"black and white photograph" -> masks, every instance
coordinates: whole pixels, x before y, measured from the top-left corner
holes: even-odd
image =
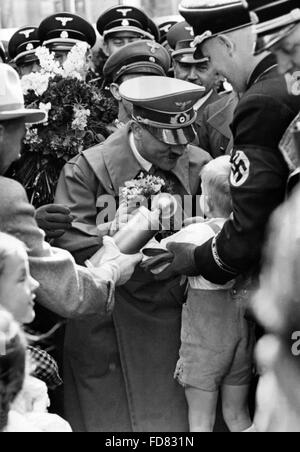
[[[194,448],[202,445],[199,433],[279,433],[300,432],[300,0],[0,0],[0,433],[100,433],[104,448]]]

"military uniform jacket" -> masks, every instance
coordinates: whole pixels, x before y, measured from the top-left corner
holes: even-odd
[[[234,139],[234,147],[231,160],[232,165],[231,180],[231,187],[233,202],[233,216],[225,225],[219,236],[196,250],[196,260],[200,273],[209,280],[215,283],[224,283],[243,273],[259,268],[267,225],[271,214],[284,200],[287,180],[289,171],[279,147],[280,140],[291,122],[299,111],[300,98],[288,94],[285,78],[278,74],[276,62],[274,56],[268,56],[258,64],[249,81],[248,88],[241,99],[235,112],[232,128]]]
[[[231,128],[235,110],[239,100],[237,94],[233,92],[221,95],[223,96],[217,101],[207,106],[203,112],[202,123],[198,133],[199,143],[198,143],[200,147],[208,152],[214,158],[227,154],[230,154],[233,148],[233,138]]]
[[[181,312],[185,294],[177,278],[162,284],[157,282],[139,268],[130,282],[116,290],[114,315],[101,320],[91,317],[83,321],[69,322],[65,347],[66,357],[65,361],[66,415],[75,431],[139,432],[156,431],[188,431],[187,408],[183,389],[173,379],[180,345]],[[106,194],[118,196],[120,187],[127,181],[137,176],[141,169],[132,152],[129,143],[130,124],[113,134],[104,144],[86,151],[67,164],[61,176],[55,201],[69,206],[75,219],[72,230],[67,232],[59,241],[59,245],[68,249],[81,260],[91,256],[102,244],[96,229],[97,205]],[[177,193],[182,195],[191,193],[196,195],[200,183],[199,174],[204,164],[210,160],[209,154],[191,146],[172,173],[177,181]],[[107,230],[107,225],[103,224],[103,235]]]

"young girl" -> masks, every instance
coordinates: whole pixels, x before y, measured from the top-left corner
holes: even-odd
[[[26,339],[19,325],[7,311],[0,309],[0,432],[71,432],[70,426],[63,420],[55,415],[47,414],[48,399],[46,386],[40,381],[28,375],[26,361]]]
[[[4,308],[13,315],[14,319],[22,325],[26,325],[32,323],[35,317],[35,305],[36,291],[39,287],[39,283],[30,276],[29,263],[25,245],[17,239],[7,234],[0,233],[0,306]],[[45,352],[35,347],[29,347],[27,348],[33,371],[33,375],[38,378],[43,380],[50,389],[54,389],[62,383],[58,373],[58,368],[56,363],[52,357]]]

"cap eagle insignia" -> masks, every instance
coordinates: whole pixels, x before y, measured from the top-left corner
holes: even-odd
[[[130,8],[126,9],[118,9],[117,12],[121,13],[123,17],[127,17],[127,14],[133,10]]]
[[[33,29],[27,29],[29,30],[20,31],[19,33],[20,35],[24,35],[27,40],[30,36],[35,30]]]
[[[75,19],[72,18],[62,17],[56,17],[56,21],[61,22],[63,27],[67,27],[65,26],[69,23],[67,22],[71,22]]]

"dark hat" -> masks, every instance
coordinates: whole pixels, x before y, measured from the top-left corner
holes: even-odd
[[[196,37],[197,47],[200,46],[203,41],[211,37],[237,30],[246,26],[252,25],[252,22],[249,10],[245,0],[218,0],[214,1],[208,0],[183,0],[179,8],[181,14],[193,28]],[[196,51],[196,59],[198,57]]]
[[[69,51],[73,46],[79,42],[86,42],[92,48],[95,44],[97,39],[95,30],[91,24],[81,17],[70,13],[62,12],[51,16],[45,19],[39,26],[38,33],[41,43],[52,50],[63,51]]]
[[[5,64],[6,61],[6,57],[7,59],[5,49],[3,44],[0,40],[0,57]]]
[[[123,47],[111,56],[107,61],[104,67],[103,72],[104,76],[108,83],[117,82],[124,74],[144,74],[166,76],[171,66],[171,59],[169,54],[166,49],[159,44],[151,40],[139,40]]]
[[[178,21],[174,19],[170,19],[163,22],[159,25],[160,35],[160,45],[161,43],[164,47],[167,43],[168,44],[167,36],[171,28],[178,23]]]
[[[29,63],[38,62],[39,60],[35,53],[36,49],[41,45],[38,34],[38,27],[25,27],[18,30],[12,37],[9,42],[8,47],[9,56],[18,66],[23,65]]]
[[[281,40],[290,33],[291,33],[298,22],[300,22],[300,0],[279,0],[275,1],[265,0],[248,0],[249,8],[251,11],[255,12],[258,17],[259,21],[256,28],[258,37],[257,41],[256,54],[259,54],[271,48],[275,44]]]
[[[120,96],[133,104],[133,118],[134,120],[151,128],[151,133],[155,135],[157,139],[165,143],[173,145],[185,145],[194,141],[195,137],[195,130],[193,126],[197,117],[194,106],[203,93],[204,89],[188,82],[180,80],[163,77],[148,76],[126,81],[120,87]]]
[[[173,59],[183,63],[188,63],[193,64],[197,63],[206,62],[210,60],[204,56],[196,60],[195,57],[195,48],[193,44],[195,36],[193,29],[187,22],[181,22],[172,27],[169,32],[167,36],[168,42],[170,47],[174,50],[172,54]]]
[[[142,37],[150,39],[154,39],[156,37],[151,33],[157,33],[157,30],[152,29],[153,25],[151,24],[150,19],[143,11],[138,8],[131,6],[123,6],[121,5],[110,8],[101,15],[97,22],[97,28],[100,34],[105,38],[112,34],[125,31],[138,34]]]
[[[156,42],[160,42],[160,40],[161,36],[159,27],[156,24],[151,18],[148,18],[148,32],[149,32],[152,37],[153,35],[153,37]]]

